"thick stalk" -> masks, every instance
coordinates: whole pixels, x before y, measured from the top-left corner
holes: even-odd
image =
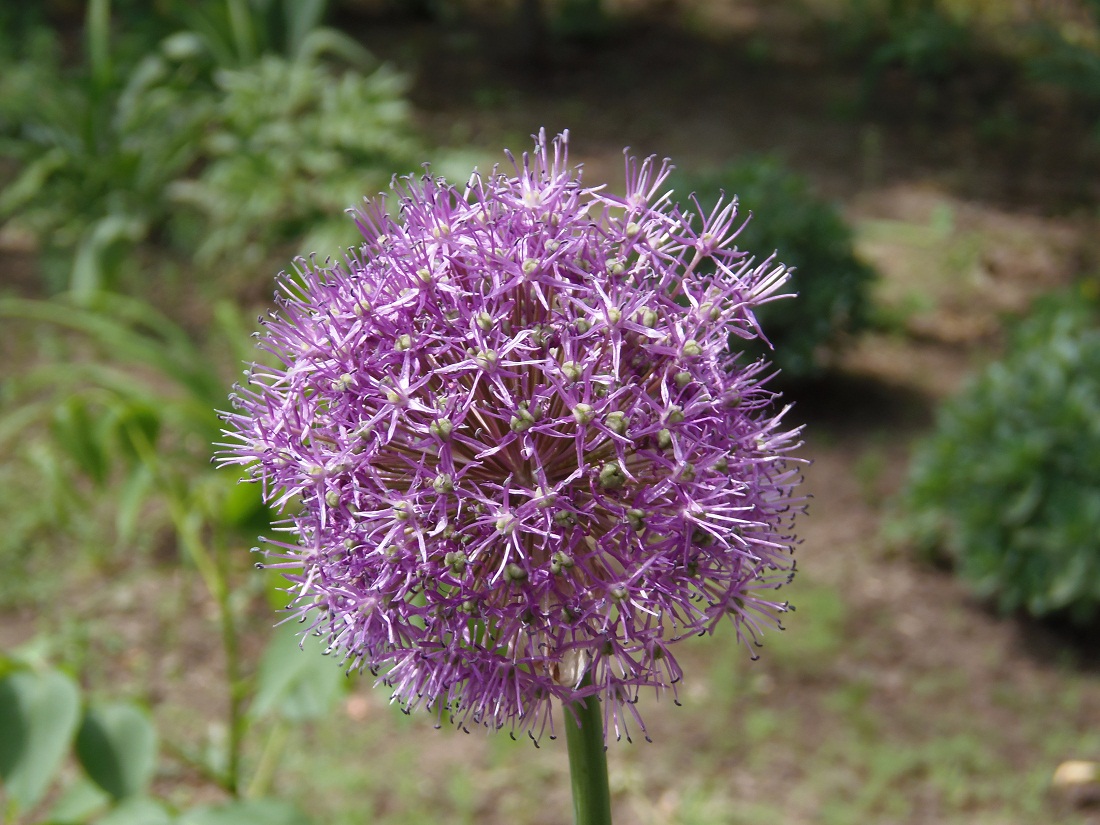
[[[602,714],[598,697],[590,696],[584,700],[572,704],[572,714],[569,708],[565,709],[564,720],[569,758],[575,825],[611,825],[610,794],[609,790]],[[587,675],[581,685],[591,684]]]

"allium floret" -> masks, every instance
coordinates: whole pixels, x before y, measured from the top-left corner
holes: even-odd
[[[740,227],[734,198],[700,217],[681,210],[661,188],[671,166],[628,158],[625,196],[585,187],[567,160],[567,133],[550,142],[540,133],[534,153],[513,161],[514,172],[474,173],[463,188],[429,176],[394,184],[400,208],[396,218],[372,202],[353,213],[365,241],[340,263],[305,261],[284,277],[261,343],[278,366],[254,366],[234,397],[219,461],[247,466],[270,502],[293,512],[283,527],[290,538],[266,543],[267,565],[286,568],[294,613],[352,668],[371,670],[407,708],[425,707],[465,728],[470,723],[554,735],[554,708],[594,694],[602,701],[606,735],[628,735],[629,720],[646,731],[635,704],[642,688],[674,692],[682,674],[672,650],[677,642],[728,621],[752,649],[764,624],[776,624],[787,606],[771,594],[793,575],[791,526],[798,509],[797,429],[784,430],[763,360],[745,365],[728,352],[729,336],[761,337],[753,309],[775,296],[788,274],[770,260],[757,266],[733,245]]]

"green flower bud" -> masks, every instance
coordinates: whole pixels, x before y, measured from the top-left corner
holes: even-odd
[[[580,365],[573,361],[567,361],[562,364],[562,373],[572,381],[578,381],[583,374],[583,369]]]
[[[536,422],[535,416],[530,413],[525,407],[521,406],[517,411],[516,415],[512,416],[510,420],[510,429],[514,432],[524,432],[531,428]]]
[[[625,413],[618,411],[613,411],[606,416],[604,422],[608,429],[619,435],[624,435],[626,431],[628,422]]]
[[[556,493],[552,492],[541,486],[538,486],[535,491],[534,499],[538,508],[543,509],[553,506],[556,502],[558,497]]]
[[[560,551],[558,551],[551,555],[550,568],[552,574],[557,575],[564,569],[571,569],[574,565],[574,561],[570,556]]]
[[[483,370],[490,370],[497,364],[498,358],[497,351],[489,349],[490,350],[478,350],[475,357],[476,362]]]
[[[617,489],[622,487],[625,483],[627,479],[625,474],[618,462],[607,462],[601,469],[599,473],[599,482],[600,486],[606,489]]]
[[[554,513],[554,521],[558,526],[563,527],[572,526],[576,524],[576,519],[573,513],[563,510]]]
[[[468,559],[465,553],[461,551],[454,551],[445,553],[444,560],[444,564],[457,576],[461,576],[464,572],[466,568]]]

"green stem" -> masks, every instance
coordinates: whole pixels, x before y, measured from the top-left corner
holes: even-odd
[[[110,86],[112,78],[112,68],[110,58],[110,0],[90,0],[86,12],[86,25],[88,56],[91,67],[93,80],[99,92],[103,92]]]
[[[269,794],[272,785],[278,763],[288,741],[291,729],[287,723],[279,720],[271,731],[261,754],[254,774],[245,794],[246,798],[260,798]]]
[[[235,49],[240,66],[245,66],[255,61],[255,41],[248,4],[242,0],[227,0],[229,21]]]
[[[228,579],[229,575],[224,543],[215,540],[215,553],[211,555],[204,543],[201,534],[201,515],[193,510],[189,511],[184,502],[173,496],[172,513],[179,540],[194,563],[217,605],[222,644],[226,662],[226,675],[229,701],[227,727],[227,768],[221,783],[225,790],[235,796],[239,795],[240,753],[247,722],[244,712],[247,684],[242,677],[237,632]]]
[[[143,438],[133,442],[144,463],[160,478],[161,487],[167,492],[171,516],[180,545],[191,559],[217,605],[222,645],[226,661],[226,676],[228,692],[227,768],[219,784],[233,796],[240,796],[240,776],[241,750],[248,723],[245,713],[248,685],[242,674],[238,636],[229,584],[230,570],[226,543],[220,531],[215,529],[211,538],[214,548],[213,554],[207,547],[204,538],[204,520],[201,511],[191,503],[185,484],[162,469],[153,445]]]
[[[590,696],[578,702],[565,709],[564,720],[569,758],[574,811],[574,825],[610,825],[612,821],[602,714],[597,696]],[[582,686],[590,685],[590,679],[587,675],[582,682]]]

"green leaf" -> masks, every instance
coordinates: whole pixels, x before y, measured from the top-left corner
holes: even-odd
[[[92,224],[82,237],[77,249],[69,286],[75,300],[82,304],[88,302],[95,293],[108,285],[112,267],[109,253],[120,244],[131,245],[140,240],[146,232],[146,224],[138,219],[121,215],[107,215]]]
[[[48,821],[60,823],[82,823],[107,810],[113,801],[111,797],[92,781],[83,776],[74,781],[66,784],[57,801],[50,806],[48,813]]]
[[[21,810],[27,810],[39,802],[51,783],[70,744],[78,722],[80,698],[78,687],[72,679],[55,669],[38,673],[26,671],[15,672],[0,681],[0,776],[3,780],[7,797]]]
[[[193,809],[182,816],[178,821],[178,825],[260,825],[310,825],[308,818],[295,807],[287,803],[269,799],[257,799],[253,800],[239,801],[216,806],[206,806]]]
[[[89,413],[87,403],[80,396],[73,396],[66,399],[55,408],[51,427],[53,436],[76,466],[97,485],[102,485],[106,480],[109,470],[108,458],[109,446],[103,443],[101,428],[97,424],[95,417]]]
[[[60,147],[54,147],[29,164],[22,172],[17,179],[6,186],[0,195],[0,218],[6,218],[14,213],[28,201],[32,200],[41,191],[49,177],[56,171],[65,166],[69,155]]]
[[[295,722],[321,718],[330,712],[349,683],[344,672],[333,659],[322,655],[323,645],[316,637],[306,637],[300,647],[297,630],[298,625],[287,623],[279,627],[265,650],[258,672],[256,696],[250,711],[255,717],[273,713],[289,721]]]
[[[142,507],[150,496],[154,489],[155,478],[151,469],[143,465],[134,469],[121,487],[116,513],[115,526],[120,544],[127,545],[132,543],[137,532],[140,517],[143,511]]]
[[[243,480],[239,476],[236,480],[227,472],[219,475],[218,482],[223,486],[218,504],[220,519],[223,524],[239,529],[248,529],[253,533],[261,533],[270,526],[270,516],[268,508],[263,500],[261,485]]]
[[[116,799],[123,799],[143,793],[147,788],[155,770],[157,751],[157,735],[148,715],[137,706],[129,703],[111,703],[88,709],[76,740],[76,753],[84,769],[93,780]]]
[[[95,825],[171,825],[173,818],[167,808],[161,803],[155,800],[143,797],[133,797],[123,801],[106,815],[96,821]]]

